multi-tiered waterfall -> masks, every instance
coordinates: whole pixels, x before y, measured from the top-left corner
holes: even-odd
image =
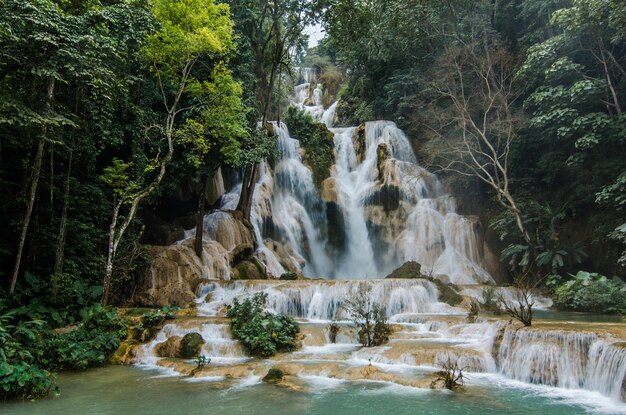
[[[483,245],[477,221],[457,214],[454,198],[447,194],[436,176],[419,166],[407,136],[390,121],[374,121],[358,127],[333,128],[336,104],[323,108],[323,86],[316,83],[314,70],[302,69],[301,84],[295,87],[293,103],[327,126],[333,135],[335,161],[327,179],[317,188],[298,137],[291,137],[287,126],[279,122],[272,125],[281,155],[272,166],[262,163],[254,197],[250,225],[234,214],[241,186],[235,183],[230,190],[220,171],[212,180],[214,193],[219,193],[219,208],[205,216],[203,256],[199,257],[191,250],[192,230],[179,243],[159,251],[147,280],[149,296],[159,292],[164,304],[180,298],[182,291],[195,302],[195,317],[180,319],[165,325],[153,341],[135,348],[134,362],[149,366],[156,365],[209,381],[234,381],[246,385],[254,384],[275,365],[294,379],[351,380],[385,382],[428,389],[434,370],[450,359],[462,366],[472,382],[490,386],[511,381],[516,388],[548,388],[561,396],[571,389],[586,402],[605,402],[612,412],[626,413],[623,401],[626,372],[626,331],[621,323],[557,323],[543,320],[526,329],[503,318],[482,318],[470,323],[464,307],[473,301],[486,302],[486,292],[479,284],[494,281],[483,265]],[[280,355],[271,360],[251,360],[231,334],[223,310],[236,298],[244,298],[261,291],[267,294],[267,309],[293,316],[302,323],[302,347],[297,353]],[[389,343],[381,347],[360,348],[343,304],[365,288],[371,301],[382,306],[395,329]],[[193,332],[203,337],[202,354],[212,357],[212,364],[201,371],[193,363],[179,359],[168,359],[168,342]],[[436,281],[425,279],[379,279],[409,259],[421,264],[422,272],[445,282],[453,282],[464,302],[444,303]],[[301,272],[307,277],[327,277],[321,280],[282,281],[266,277],[278,277],[287,271]],[[491,293],[514,300],[512,287],[490,287]],[[336,345],[330,340],[328,323],[332,321],[341,326]],[[264,280],[240,281],[262,268]],[[548,299],[535,297],[535,308],[551,306]],[[173,283],[162,275],[175,274]]]
[[[287,271],[302,272],[305,276],[341,279],[383,277],[405,262],[411,260],[421,263],[423,272],[448,282],[463,284],[493,282],[492,278],[482,267],[483,244],[476,221],[457,215],[454,198],[445,192],[439,179],[418,164],[408,138],[392,121],[372,121],[360,127],[332,128],[336,103],[325,109],[322,105],[323,85],[315,83],[315,70],[300,69],[300,78],[303,82],[295,87],[292,103],[326,124],[334,136],[335,162],[328,177],[319,190],[314,184],[310,166],[305,165],[298,137],[291,137],[287,126],[283,123],[273,124],[280,155],[273,168],[264,162],[260,169],[260,177],[255,190],[252,220],[257,247],[256,255],[272,276],[277,277]],[[241,185],[237,185],[222,196],[220,210],[210,213],[205,220],[205,238],[208,245],[216,241],[215,232],[220,220],[228,220],[222,212],[235,209]],[[206,278],[221,278],[229,274],[228,269],[209,272]],[[205,262],[215,264],[216,260],[207,258]],[[219,260],[220,265],[227,266],[228,261]],[[218,248],[220,258],[226,255]],[[330,239],[341,242],[330,244]],[[193,237],[193,230],[186,236]]]

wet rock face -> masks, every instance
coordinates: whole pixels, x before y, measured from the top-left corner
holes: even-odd
[[[149,253],[152,257],[151,265],[145,270],[143,281],[139,286],[134,300],[137,304],[145,306],[158,307],[171,304],[186,306],[192,303],[196,299],[195,290],[202,278],[202,271],[193,259],[194,253],[190,247],[182,245],[174,245],[166,247],[153,246],[148,248]]]
[[[268,279],[267,274],[265,271],[264,267],[259,260],[253,257],[248,261],[243,261],[236,265],[233,271],[233,279],[240,280],[245,280]]]
[[[180,341],[180,358],[193,358],[199,355],[200,350],[205,341],[199,333],[194,332],[186,334]]]
[[[366,199],[364,203],[366,206],[370,205],[377,206],[381,206],[386,213],[397,210],[400,206],[400,197],[401,191],[397,186],[393,185],[384,185],[374,192]]]
[[[180,356],[181,342],[182,338],[179,336],[172,336],[164,342],[158,344],[155,349],[155,353],[158,357],[171,358],[176,358]]]
[[[191,305],[196,297],[196,289],[201,281],[208,279],[229,279],[233,277],[242,279],[257,278],[266,278],[265,268],[254,257],[255,243],[251,225],[242,219],[237,212],[225,211],[218,211],[205,218],[205,239],[201,256],[197,255],[192,246],[194,237],[168,246],[149,246],[148,251],[152,259],[145,271],[136,291],[134,298],[136,304],[150,307],[174,304],[184,307]]]

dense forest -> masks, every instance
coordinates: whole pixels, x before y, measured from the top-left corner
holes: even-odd
[[[228,169],[243,182],[237,208],[243,222],[249,219],[260,163],[275,158],[278,151],[269,121],[282,120],[311,140],[310,162],[317,182],[328,176],[329,160],[321,144],[328,131],[296,111],[287,111],[287,96],[301,66],[315,68],[325,88],[323,99],[326,106],[338,98],[337,125],[355,125],[374,120],[392,120],[407,133],[420,163],[442,176],[465,214],[479,215],[511,281],[521,275],[554,294],[563,306],[583,311],[624,312],[623,280],[626,276],[626,63],[626,3],[618,0],[323,0],[175,0],[0,0],[0,215],[4,231],[0,237],[0,394],[8,398],[44,395],[53,387],[52,371],[104,365],[129,328],[108,305],[131,306],[135,287],[150,258],[145,246],[172,244],[169,221],[182,217],[197,230],[196,252],[202,252],[203,215],[215,207],[205,196],[207,184],[220,168]],[[327,37],[308,50],[305,27],[322,26]],[[81,329],[67,333],[55,329],[82,321]]]

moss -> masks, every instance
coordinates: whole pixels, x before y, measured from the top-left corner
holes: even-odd
[[[385,278],[394,279],[404,279],[427,278],[421,274],[421,265],[414,261],[407,261],[402,265],[391,273]]]
[[[271,368],[263,379],[264,382],[271,383],[277,383],[281,382],[284,378],[284,373],[281,369],[277,368]]]
[[[312,170],[313,180],[318,189],[322,189],[322,183],[326,178],[330,177],[331,168],[335,161],[333,132],[332,134],[324,124],[314,121],[310,114],[294,107],[290,107],[285,118],[286,123],[292,136],[300,141],[301,146],[305,151],[303,158],[304,163]]]
[[[205,343],[202,337],[199,333],[187,333],[181,341],[180,356],[183,358],[193,358],[199,355],[201,346]]]
[[[128,363],[131,357],[131,353],[134,346],[138,344],[138,342],[132,339],[128,339],[122,342],[121,342],[119,346],[110,359],[110,363],[113,364],[120,365]]]
[[[284,273],[280,276],[280,280],[297,280],[298,278],[298,274],[294,272],[289,271]]]
[[[463,297],[456,292],[453,284],[446,284],[438,279],[429,279],[437,286],[439,293],[438,299],[442,302],[446,303],[452,306],[459,304],[463,301]]]

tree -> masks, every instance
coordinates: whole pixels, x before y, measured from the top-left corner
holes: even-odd
[[[516,277],[514,282],[513,295],[511,299],[507,298],[501,291],[497,294],[497,300],[502,310],[511,317],[521,322],[525,326],[529,328],[532,324],[534,300],[531,292],[532,286],[528,278],[528,274],[529,273]]]
[[[182,128],[177,131],[177,141],[185,145],[185,155],[190,167],[196,170],[196,179],[200,186],[196,216],[196,232],[194,244],[194,249],[197,255],[201,258],[203,242],[203,220],[205,208],[206,193],[206,181],[224,164],[234,166],[239,164],[240,150],[240,144],[248,135],[248,131],[245,118],[246,112],[241,98],[242,92],[242,85],[234,79],[230,70],[225,63],[220,63],[214,68],[210,81],[204,82],[194,93],[197,97],[201,97],[206,103],[201,109],[196,121],[190,121]]]
[[[120,243],[127,229],[134,219],[141,203],[157,189],[166,173],[166,169],[174,154],[174,136],[177,125],[177,119],[185,112],[200,105],[193,102],[185,103],[184,98],[193,98],[194,92],[202,88],[203,80],[194,75],[195,66],[204,58],[210,63],[227,58],[234,48],[231,22],[228,5],[221,4],[217,5],[211,0],[184,0],[180,1],[158,0],[153,4],[153,13],[161,24],[161,30],[149,37],[142,53],[156,78],[166,115],[162,123],[148,127],[148,131],[156,131],[164,142],[165,154],[162,158],[159,151],[150,167],[139,180],[130,180],[127,175],[128,164],[118,163],[104,175],[105,181],[122,185],[113,187],[118,196],[115,204],[109,229],[109,239],[103,286],[102,304],[107,305],[115,256]],[[185,125],[188,129],[197,127],[197,121],[188,118]],[[145,178],[154,171],[157,173],[150,179]],[[123,207],[126,211],[125,216],[120,216]]]
[[[510,157],[512,146],[519,137],[518,130],[523,120],[514,106],[521,92],[515,83],[515,59],[503,46],[476,39],[465,40],[457,39],[458,46],[451,46],[440,64],[441,71],[437,71],[430,86],[440,98],[440,102],[449,103],[450,112],[443,113],[437,124],[427,126],[438,137],[442,152],[439,156],[444,170],[479,179],[494,191],[498,202],[514,216],[519,231],[528,245],[532,247],[532,240],[523,219],[523,214],[511,190],[510,169]]]
[[[245,142],[242,150],[248,154],[242,159],[244,166],[244,174],[241,193],[237,208],[243,215],[244,219],[250,219],[254,190],[258,178],[259,163],[268,153],[268,139],[263,134],[273,137],[273,130],[266,125],[270,119],[276,80],[284,73],[289,72],[291,55],[304,45],[302,34],[304,27],[314,20],[315,2],[308,0],[293,1],[281,0],[274,1],[264,0],[259,2],[234,1],[230,2],[235,18],[238,23],[237,31],[242,39],[243,48],[252,62],[251,71],[254,75],[254,80],[247,85],[255,94],[255,110],[250,121],[252,129],[257,131],[252,137],[258,139]],[[259,122],[262,128],[256,127]]]
[[[393,333],[393,329],[388,323],[385,309],[379,304],[372,302],[370,296],[371,286],[364,284],[360,284],[356,295],[352,298],[346,299],[343,307],[347,312],[349,316],[357,327],[359,340],[364,347],[370,347],[379,346],[388,342],[389,336]]]

